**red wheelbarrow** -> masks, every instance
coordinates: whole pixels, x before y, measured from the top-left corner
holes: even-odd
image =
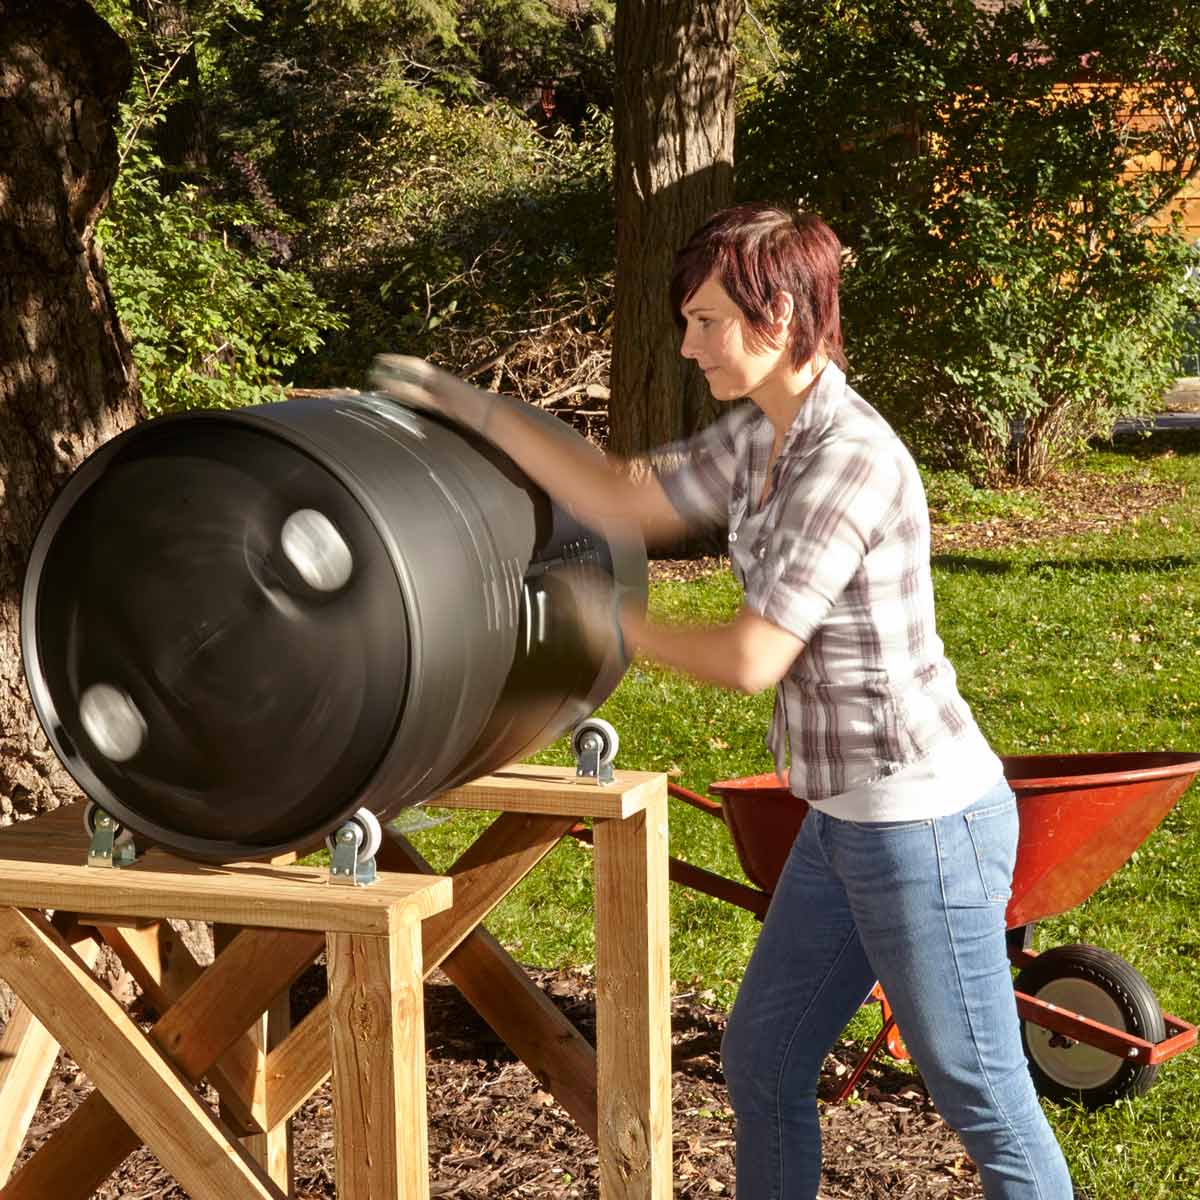
[[[1079,905],[1117,871],[1170,810],[1200,770],[1200,755],[1162,752],[1005,757],[1006,777],[1018,798],[1021,834],[1008,913],[1010,960],[1020,969],[1015,984],[1024,1047],[1038,1093],[1055,1100],[1072,1099],[1092,1109],[1149,1089],[1162,1062],[1197,1043],[1197,1027],[1161,1010],[1148,983],[1126,960],[1091,945],[1064,945],[1036,954],[1031,948],[1032,925]],[[671,876],[676,882],[746,908],[761,917],[808,808],[772,774],[711,784],[720,804],[672,784],[669,790],[676,798],[725,820],[751,888],[687,863],[672,860]],[[884,1027],[838,1095],[847,1098],[885,1041],[895,1057],[906,1057],[885,998],[877,987],[873,996],[883,1004]]]

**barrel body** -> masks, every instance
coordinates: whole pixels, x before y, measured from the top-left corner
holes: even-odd
[[[626,664],[614,628],[605,645],[585,636],[577,602],[582,574],[600,572],[624,592],[646,594],[645,552],[636,530],[621,524],[587,529],[548,499],[508,458],[480,438],[371,394],[337,393],[244,410],[165,417],[129,431],[102,447],[73,475],[48,512],[31,554],[22,600],[22,648],[31,695],[50,742],[84,792],[138,835],[189,856],[215,861],[265,857],[313,845],[363,805],[382,818],[546,746],[594,710],[617,684]],[[530,410],[562,439],[582,440],[555,419]]]

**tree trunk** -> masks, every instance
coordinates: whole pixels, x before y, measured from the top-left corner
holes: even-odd
[[[625,456],[692,434],[712,420],[717,410],[701,374],[679,356],[679,334],[668,305],[668,286],[675,253],[698,226],[733,199],[734,81],[734,33],[743,8],[742,0],[618,0],[616,23],[615,151],[617,262],[609,446]]]
[[[190,10],[186,0],[133,0],[132,11],[144,21],[149,35],[150,59],[156,72],[167,77],[167,88],[172,95],[160,123],[154,127],[152,134],[155,149],[167,169],[163,184],[164,192],[171,193],[185,183],[203,183],[208,169],[208,121],[200,79]]]
[[[41,516],[63,480],[93,449],[141,416],[133,365],[113,304],[92,229],[109,196],[118,161],[113,116],[131,77],[126,46],[83,0],[0,0],[0,823],[47,808],[78,792],[47,746],[29,701],[21,669],[18,624],[22,571]]]

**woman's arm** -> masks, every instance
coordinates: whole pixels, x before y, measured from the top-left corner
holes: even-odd
[[[650,621],[631,606],[625,606],[620,613],[620,623],[627,650],[647,657],[703,681],[751,694],[775,685],[785,675],[804,648],[802,640],[743,606],[732,622],[722,625],[670,626]]]
[[[371,382],[374,387],[413,407],[435,412],[479,433],[505,452],[529,478],[583,522],[601,519],[624,519],[638,523],[648,541],[674,540],[686,532],[685,524],[652,472],[639,479],[631,478],[621,461],[608,458],[580,438],[559,436],[557,430],[531,418],[520,401],[480,390],[421,359],[387,354],[375,360]]]

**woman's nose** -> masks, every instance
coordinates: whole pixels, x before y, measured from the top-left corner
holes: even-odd
[[[681,355],[686,358],[693,359],[697,357],[697,352],[693,344],[693,340],[690,329],[684,333],[681,344],[680,351]]]

